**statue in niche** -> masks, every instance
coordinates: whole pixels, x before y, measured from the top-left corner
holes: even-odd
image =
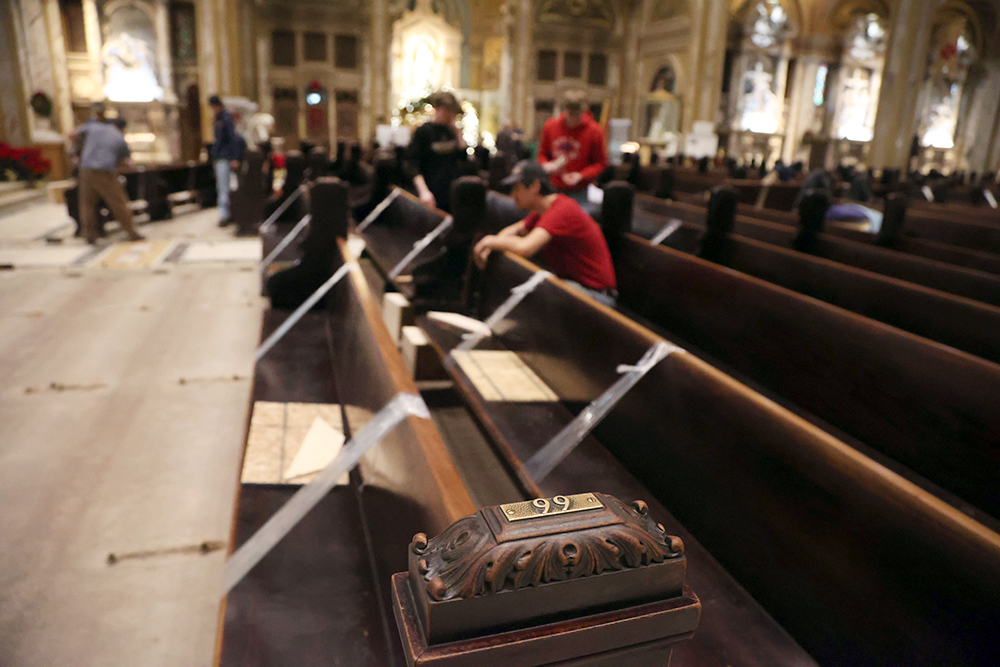
[[[871,102],[871,81],[864,69],[857,68],[852,71],[851,76],[843,81],[842,102],[838,136],[852,140],[865,141],[870,140],[871,132],[868,122],[869,110]]]
[[[743,80],[743,110],[744,118],[751,114],[757,116],[775,118],[777,111],[777,99],[771,88],[771,84],[773,80],[773,75],[765,71],[762,62],[757,62],[754,68],[744,73]],[[753,129],[747,127],[743,129]]]
[[[957,100],[959,96],[953,93],[944,96],[939,102],[931,106],[928,116],[928,122],[927,129],[922,138],[922,145],[938,148],[952,148],[954,144],[954,136],[957,123]]]
[[[669,65],[660,68],[654,77],[651,85],[649,99],[646,106],[646,138],[652,142],[660,142],[665,140],[666,136],[679,130],[680,108],[679,102],[673,93],[675,85],[675,72]]]
[[[141,102],[162,101],[164,94],[163,88],[158,84],[152,63],[152,55],[148,46],[144,40],[133,37],[125,32],[121,32],[113,39],[105,43],[101,52],[102,63],[104,63],[106,84],[104,88],[105,95],[109,100],[117,102]]]

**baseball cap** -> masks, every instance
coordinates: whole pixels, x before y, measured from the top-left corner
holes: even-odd
[[[541,184],[541,193],[548,194],[553,191],[551,186],[549,174],[544,169],[538,161],[530,160],[522,160],[515,165],[510,175],[501,181],[501,184],[507,187],[511,187],[516,183],[520,182],[527,186],[538,180]]]

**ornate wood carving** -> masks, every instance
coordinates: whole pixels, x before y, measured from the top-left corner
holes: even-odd
[[[458,521],[440,535],[430,540],[423,534],[416,535],[411,544],[411,559],[416,557],[416,569],[430,599],[437,601],[469,598],[602,574],[606,572],[638,568],[683,556],[683,544],[679,538],[666,535],[662,526],[649,517],[646,504],[638,500],[629,507],[614,497],[600,495],[606,510],[599,516],[581,518],[590,523],[604,523],[572,531],[572,523],[580,517],[542,520],[567,524],[571,531],[498,541],[487,520],[491,508]],[[608,521],[608,515],[613,515],[619,521]]]

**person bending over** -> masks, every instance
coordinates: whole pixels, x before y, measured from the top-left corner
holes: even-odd
[[[531,211],[526,218],[505,228],[496,235],[487,235],[474,246],[474,258],[479,268],[484,268],[490,253],[494,250],[510,252],[525,257],[530,257],[541,251],[546,263],[554,274],[572,286],[603,304],[614,307],[617,295],[615,274],[609,250],[602,232],[596,222],[570,197],[554,192],[547,173],[539,163],[532,161],[523,161],[516,166],[511,176],[504,180],[502,184],[513,187],[511,193],[518,209]]]
[[[414,186],[421,201],[426,205],[450,212],[450,190],[452,182],[461,175],[461,163],[466,157],[466,145],[456,125],[456,119],[461,110],[461,106],[452,93],[438,92],[431,96],[430,102],[434,109],[434,117],[415,130],[408,150]]]

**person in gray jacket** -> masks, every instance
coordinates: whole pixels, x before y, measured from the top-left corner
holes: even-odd
[[[102,198],[128,236],[129,241],[141,241],[145,238],[135,230],[127,195],[118,173],[119,166],[129,161],[130,151],[122,132],[124,120],[117,124],[102,122],[93,122],[87,125],[85,131],[79,132],[84,136],[79,173],[79,213],[83,235],[88,243],[96,244],[96,208],[98,200]]]

